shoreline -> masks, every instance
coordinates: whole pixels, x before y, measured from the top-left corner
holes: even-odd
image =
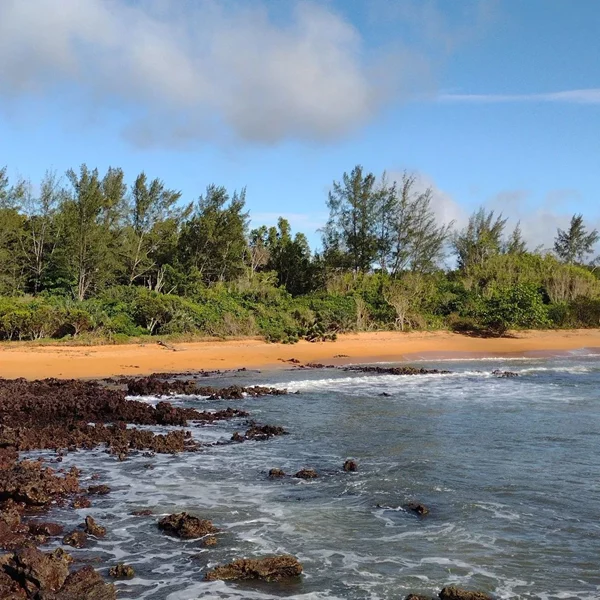
[[[118,345],[90,346],[38,346],[17,342],[0,345],[0,377],[38,379],[50,377],[86,379],[126,375],[146,375],[156,372],[181,372],[185,371],[289,368],[291,358],[301,363],[324,363],[338,366],[357,363],[400,362],[426,360],[537,357],[551,356],[575,350],[584,350],[600,354],[600,329],[587,330],[549,330],[512,332],[508,338],[479,338],[445,331],[427,332],[366,332],[340,335],[337,341],[312,343],[303,341],[293,345],[269,343],[255,339],[177,343],[168,348],[152,342]]]

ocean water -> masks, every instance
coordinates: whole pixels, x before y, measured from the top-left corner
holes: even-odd
[[[215,599],[398,599],[412,592],[432,595],[448,584],[490,592],[498,598],[600,599],[600,361],[597,355],[575,352],[563,357],[420,362],[420,367],[452,369],[452,375],[402,376],[361,374],[326,369],[239,373],[201,381],[209,385],[259,384],[285,387],[300,394],[233,401],[215,401],[189,396],[171,399],[178,405],[202,408],[245,407],[258,422],[283,425],[291,434],[267,441],[207,447],[202,452],[149,458],[139,455],[121,463],[101,450],[68,454],[62,466],[78,465],[86,478],[97,472],[113,492],[95,500],[92,508],[78,511],[56,509],[52,517],[75,526],[89,513],[109,529],[106,538],[72,554],[104,571],[121,560],[135,567],[136,578],[118,584],[120,599],[172,600]],[[301,580],[290,583],[206,583],[201,580],[206,569],[239,557],[254,557],[289,552],[302,560],[305,572]],[[182,541],[161,534],[155,525],[160,515],[184,510],[212,520],[221,530],[217,546],[205,548],[200,541]],[[225,440],[245,428],[242,420],[192,428],[195,439],[207,442]],[[267,473],[274,466],[292,474],[303,467],[312,467],[320,473],[318,480],[268,480]],[[423,502],[432,512],[422,519],[400,508],[409,501]],[[493,368],[519,372],[519,378],[499,379],[490,375]],[[358,461],[359,472],[344,473],[341,466],[348,457]],[[132,517],[131,510],[155,509],[157,517]]]

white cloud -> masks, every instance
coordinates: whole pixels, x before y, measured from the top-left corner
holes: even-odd
[[[441,94],[436,98],[442,102],[473,103],[510,103],[527,102],[550,103],[589,104],[595,105],[600,103],[600,88],[588,88],[545,93],[521,94]]]
[[[119,107],[120,114],[127,117],[124,134],[138,145],[177,144],[222,134],[224,128],[231,137],[253,142],[271,143],[290,138],[322,141],[336,139],[368,121],[404,79],[411,79],[410,67],[387,71],[383,81],[377,65],[369,59],[359,32],[347,20],[324,4],[296,1],[289,22],[275,21],[261,3],[246,4],[212,0],[174,3],[163,0],[2,0],[0,7],[0,97],[6,105],[26,95],[52,93],[81,97],[89,110],[102,112],[102,107]]]

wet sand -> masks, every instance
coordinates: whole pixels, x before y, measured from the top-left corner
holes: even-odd
[[[179,372],[191,370],[218,370],[248,368],[284,368],[290,366],[289,359],[294,358],[303,364],[313,362],[336,365],[425,359],[493,357],[530,356],[550,355],[580,349],[600,352],[600,329],[590,330],[542,331],[517,332],[503,338],[478,338],[447,332],[375,332],[341,335],[336,342],[311,343],[302,341],[294,345],[271,344],[255,339],[228,341],[207,341],[176,344],[170,349],[153,342],[122,345],[90,346],[37,346],[25,343],[7,343],[0,345],[0,377],[10,378],[23,377],[30,379],[51,377],[72,378],[88,378],[121,375],[141,375],[156,372]]]

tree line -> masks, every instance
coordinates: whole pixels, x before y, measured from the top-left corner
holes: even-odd
[[[251,228],[245,189],[231,192],[222,186],[210,185],[194,202],[185,201],[180,192],[141,172],[129,186],[122,168],[110,168],[104,173],[84,165],[61,176],[49,171],[36,186],[27,180],[9,181],[6,167],[0,170],[0,338],[11,339],[76,336],[86,333],[106,336],[155,334],[264,335],[270,339],[321,339],[349,329],[428,327],[450,327],[471,331],[501,331],[509,327],[596,325],[594,308],[599,296],[593,252],[599,237],[597,230],[588,230],[581,214],[573,215],[568,230],[557,230],[553,252],[529,248],[518,226],[507,232],[507,218],[482,208],[472,213],[466,226],[458,230],[453,223],[439,223],[433,207],[431,189],[419,189],[415,177],[406,172],[398,182],[375,176],[358,165],[333,183],[326,202],[330,217],[322,230],[322,250],[313,252],[304,233],[292,234],[290,224],[281,217],[276,227]]]

